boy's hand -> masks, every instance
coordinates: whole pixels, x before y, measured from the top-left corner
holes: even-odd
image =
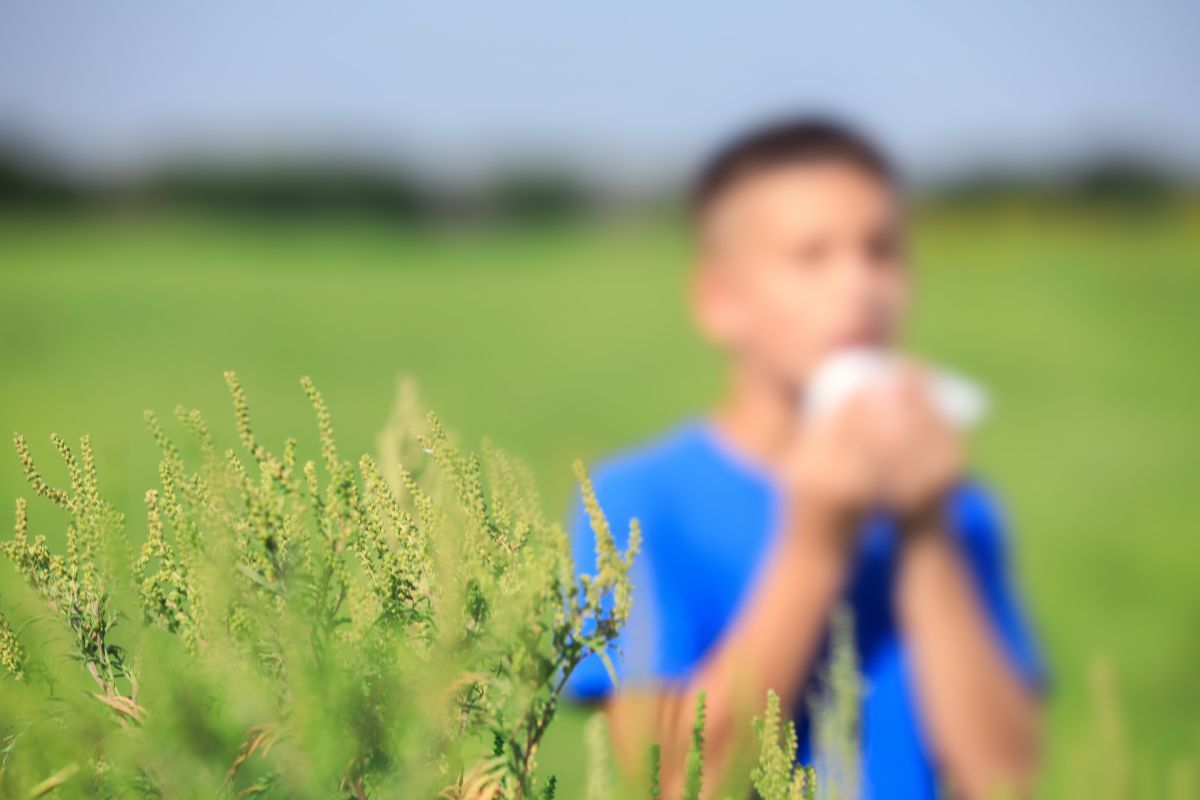
[[[878,500],[880,492],[880,457],[875,430],[878,426],[872,398],[860,393],[831,415],[808,427],[795,444],[785,461],[784,478],[792,503],[809,535],[840,552],[848,552],[862,517]]]
[[[834,414],[806,428],[788,460],[784,475],[798,509],[843,547],[849,545],[863,515],[873,508],[883,507],[899,516],[907,530],[934,517],[940,509],[943,498],[960,476],[964,463],[961,437],[955,428],[941,417],[934,406],[920,367],[909,363],[894,382],[859,393]]]
[[[873,419],[874,453],[879,460],[881,504],[900,518],[907,531],[937,517],[946,495],[961,475],[964,465],[963,443],[957,430],[937,412],[927,387],[927,380],[917,365],[907,364],[898,378],[881,391],[874,406],[876,413]]]

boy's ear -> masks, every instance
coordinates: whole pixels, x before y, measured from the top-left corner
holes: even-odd
[[[733,344],[737,338],[742,325],[742,311],[727,267],[711,263],[699,262],[692,268],[689,291],[690,305],[694,321],[702,335],[711,343],[723,347]]]

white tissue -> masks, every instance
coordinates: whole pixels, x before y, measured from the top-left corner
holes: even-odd
[[[868,387],[893,378],[897,373],[899,362],[896,357],[882,350],[854,349],[837,353],[821,364],[813,375],[803,401],[803,413],[815,419],[831,413],[860,391]],[[934,406],[947,422],[961,429],[968,429],[982,422],[988,412],[989,402],[987,392],[979,385],[965,377],[940,367],[934,367],[929,370],[929,386]]]

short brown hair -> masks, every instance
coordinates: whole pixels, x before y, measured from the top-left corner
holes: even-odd
[[[689,209],[694,220],[703,214],[719,196],[745,177],[781,166],[822,161],[844,162],[861,169],[890,185],[898,185],[899,178],[891,161],[880,147],[848,125],[827,118],[803,116],[779,119],[756,127],[736,137],[715,152],[703,165],[698,173],[689,193]]]

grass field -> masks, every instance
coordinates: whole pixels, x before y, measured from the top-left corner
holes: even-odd
[[[629,444],[705,407],[718,387],[717,361],[691,337],[681,296],[686,248],[669,225],[530,233],[420,234],[346,222],[278,229],[197,221],[0,219],[0,429],[24,431],[51,470],[49,432],[94,434],[103,487],[138,523],[141,494],[155,481],[155,449],[141,426],[143,408],[167,412],[180,402],[203,409],[214,423],[227,420],[222,370],[239,371],[267,438],[315,432],[297,379],[311,373],[331,404],[344,448],[368,451],[388,411],[397,374],[415,375],[429,404],[468,440],[486,434],[531,463],[556,511],[566,505],[571,461]],[[1200,212],[1135,222],[1010,212],[970,218],[927,217],[919,223],[920,305],[910,338],[915,347],[981,378],[996,394],[997,412],[977,440],[978,466],[1005,494],[1018,534],[1017,566],[1054,672],[1048,793],[1059,797],[1079,744],[1094,732],[1087,673],[1097,657],[1115,664],[1131,753],[1146,775],[1165,776],[1178,758],[1200,756],[1200,489]],[[562,774],[566,798],[577,784],[579,712],[568,714],[542,759]],[[0,505],[24,490],[16,458],[0,458]],[[33,507],[33,528],[53,529],[56,519],[40,503]],[[0,566],[0,587],[12,574]]]

